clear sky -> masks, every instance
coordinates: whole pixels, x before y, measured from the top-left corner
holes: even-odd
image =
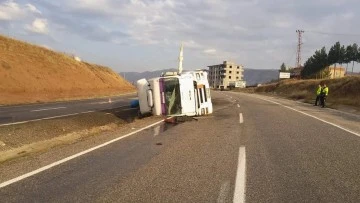
[[[0,33],[9,36],[47,47],[54,50],[74,54],[89,62],[106,65],[118,72],[133,71],[139,72],[172,68],[176,68],[180,42],[184,42],[184,68],[188,70],[202,68],[228,60],[243,64],[245,68],[266,69],[278,69],[283,61],[290,66],[295,66],[295,55],[297,40],[296,30],[301,28],[305,31],[303,39],[303,62],[317,50],[324,46],[328,49],[337,41],[346,45],[354,42],[360,44],[360,1],[355,0],[203,0],[50,0],[0,0]]]

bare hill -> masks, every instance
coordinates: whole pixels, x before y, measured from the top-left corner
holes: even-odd
[[[131,84],[109,68],[84,62],[80,62],[75,60],[70,56],[52,51],[38,46],[5,37],[0,35],[0,104],[13,104],[54,101],[59,100],[77,99],[120,94],[136,91]]]

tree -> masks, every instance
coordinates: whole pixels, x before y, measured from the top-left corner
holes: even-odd
[[[329,79],[331,75],[331,74],[329,69],[325,69],[321,71],[321,72],[322,77],[320,78]]]
[[[346,71],[346,73],[348,69],[348,65],[351,61],[353,53],[353,49],[352,45],[348,45],[346,48],[345,59],[344,57],[344,62],[347,63]]]
[[[327,52],[325,47],[324,47],[320,50],[316,50],[314,54],[306,61],[304,65],[304,69],[302,71],[302,77],[307,78],[313,78],[317,77],[317,73],[318,74],[322,75],[322,70],[329,65]]]
[[[352,68],[352,72],[353,74],[354,62],[358,60],[359,50],[357,49],[359,49],[357,44],[355,42],[352,46],[352,53],[351,58],[350,56],[352,62],[353,62]]]
[[[336,62],[337,64],[340,60],[340,52],[341,46],[339,42],[337,42],[330,48],[329,52],[328,57],[329,66],[330,65],[334,64],[334,75],[335,77]]]
[[[282,63],[281,67],[280,65],[280,72],[287,72],[287,69],[285,63]]]
[[[360,46],[357,51],[357,63],[360,63]]]
[[[339,59],[338,63],[342,66],[343,63],[346,63],[346,50],[344,45],[342,45],[339,51]]]

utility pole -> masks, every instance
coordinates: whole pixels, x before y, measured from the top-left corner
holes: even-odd
[[[304,33],[304,31],[302,30],[296,30],[296,32],[298,35],[298,39],[297,52],[296,67],[299,68],[301,67],[301,55],[302,39],[302,33]]]

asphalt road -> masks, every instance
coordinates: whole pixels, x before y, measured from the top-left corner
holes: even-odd
[[[121,96],[105,98],[70,101],[50,103],[36,104],[25,105],[7,106],[0,106],[0,125],[8,125],[8,124],[21,122],[40,119],[44,119],[72,115],[80,113],[98,111],[108,109],[112,109],[122,107],[130,107],[130,101],[137,97],[136,93]]]
[[[314,108],[293,102],[283,102],[276,99],[275,103],[244,94],[213,92],[214,115],[178,124],[162,124],[152,127],[37,174],[1,188],[0,193],[1,202],[233,202],[240,202],[244,201],[249,202],[360,202],[360,144],[359,117],[348,115],[333,115],[331,110]],[[348,118],[346,129],[334,125],[342,122]]]

